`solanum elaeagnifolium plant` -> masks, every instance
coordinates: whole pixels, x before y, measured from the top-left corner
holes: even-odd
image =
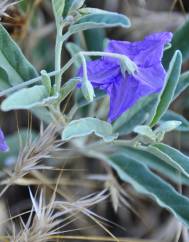
[[[0,95],[6,97],[1,104],[2,111],[21,109],[30,110],[46,123],[53,122],[61,127],[60,132],[63,141],[73,147],[88,158],[103,160],[116,171],[120,179],[132,185],[138,192],[151,197],[161,206],[167,209],[189,227],[189,198],[181,194],[170,184],[154,171],[156,171],[174,183],[181,182],[181,184],[189,185],[189,157],[172,147],[163,143],[165,134],[174,130],[189,131],[188,121],[183,117],[169,110],[170,105],[182,91],[188,87],[189,73],[181,73],[182,53],[185,61],[188,57],[187,51],[182,43],[178,41],[179,35],[183,35],[183,29],[177,31],[175,35],[169,32],[151,33],[142,40],[135,42],[112,40],[107,41],[107,45],[103,51],[85,51],[75,44],[67,42],[70,36],[86,30],[111,27],[129,28],[131,24],[129,19],[122,14],[86,7],[84,0],[52,0],[52,5],[57,31],[55,49],[55,69],[49,73],[44,70],[38,72],[28,61],[4,28],[0,25]],[[68,97],[71,92],[75,95],[73,105],[65,114],[61,108],[62,102]],[[69,51],[72,57],[64,66],[60,63],[63,44]],[[74,65],[77,70],[70,80],[66,80],[63,74]],[[109,99],[109,115],[103,105],[105,99]],[[87,105],[89,112],[80,111]],[[4,138],[2,135],[1,143],[3,147]],[[184,28],[189,29],[188,22]],[[91,57],[98,57],[92,61]],[[173,46],[169,45],[172,40]],[[126,137],[135,137],[130,139]]]

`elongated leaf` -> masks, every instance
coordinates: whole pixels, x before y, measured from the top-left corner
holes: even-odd
[[[135,127],[133,131],[138,134],[146,137],[154,141],[155,141],[156,137],[155,134],[149,126],[143,125],[139,125]]]
[[[71,56],[72,57],[81,51],[83,50],[79,47],[79,46],[74,43],[68,42],[66,45],[66,49],[67,49]],[[74,65],[76,69],[77,71],[78,69],[81,65],[82,64],[81,59],[82,58],[77,58],[74,63]]]
[[[181,121],[173,120],[167,120],[169,121],[162,122],[159,127],[155,129],[154,133],[156,134],[161,133],[165,133],[170,132],[178,128],[182,123]]]
[[[143,164],[143,165],[147,165],[148,167],[157,171],[162,174],[166,177],[170,179],[172,181],[176,183],[179,183],[188,185],[189,183],[189,178],[182,173],[178,171],[178,169],[174,167],[170,164],[166,162],[158,157],[144,150],[141,150],[140,147],[121,147],[121,152],[124,152],[125,158],[126,159],[130,160],[131,156],[132,158],[132,159]]]
[[[70,2],[69,12],[72,12],[81,8],[83,5],[85,1],[86,0],[68,0],[68,2]]]
[[[176,50],[180,50],[183,56],[183,61],[186,61],[189,57],[189,48],[188,44],[189,38],[188,39],[189,33],[189,21],[187,21],[184,25],[175,32],[173,36],[172,43],[171,41],[172,46],[170,49],[166,51],[163,58],[163,62],[166,67],[167,67],[171,59],[171,58]]]
[[[35,108],[31,108],[32,114],[34,114],[39,120],[43,121],[43,122],[48,124],[52,122],[53,120],[52,116],[49,110],[45,107],[33,107]]]
[[[2,25],[0,25],[0,65],[6,72],[8,76],[9,83],[12,85],[15,85],[24,81],[28,80],[37,76],[37,73],[33,66],[29,63],[27,59],[25,58],[20,49],[17,45],[12,39],[9,35],[7,31],[4,29]]]
[[[83,3],[84,5],[85,0],[66,0],[65,5],[64,12],[63,16],[64,14],[64,17],[76,10],[77,10],[82,7]]]
[[[152,96],[145,97],[138,101],[133,107],[128,110],[120,117],[113,123],[113,128],[114,132],[118,132],[121,134],[127,134],[133,131],[133,130],[135,126],[143,124],[149,118],[150,114],[154,107],[157,101],[157,95],[150,95]]]
[[[64,14],[63,13],[65,5],[65,0],[52,0],[54,14],[55,16],[55,18],[60,17]]]
[[[41,104],[45,98],[48,98],[48,94],[47,90],[44,86],[40,85],[36,85],[36,86],[29,88],[25,88],[18,91],[12,94],[5,99],[2,103],[1,108],[3,111],[7,111],[17,109],[30,109]]]
[[[8,75],[4,69],[0,67],[0,89],[1,91],[6,89],[10,87],[11,85],[10,84]]]
[[[153,173],[145,166],[137,162],[131,158],[130,160],[125,159],[124,153],[112,156],[108,161],[111,166],[116,170],[121,179],[132,184],[135,189],[139,192],[150,196],[155,199],[158,204],[162,207],[167,209],[178,218],[185,224],[189,227],[189,199],[186,197],[180,194],[170,185],[159,177]]]
[[[83,94],[82,94],[80,89],[79,89],[76,96],[75,101],[78,108],[81,108],[90,104],[91,103],[87,101],[83,96]],[[100,90],[95,90],[95,96],[93,102],[96,101],[100,100],[101,99],[107,95],[102,91]]]
[[[72,121],[67,125],[63,131],[62,135],[62,139],[65,140],[69,140],[73,138],[85,136],[89,135],[93,133],[98,136],[102,138],[106,142],[110,142],[116,138],[117,138],[118,135],[117,134],[113,134],[113,132],[111,124],[104,121],[102,121],[98,119],[89,117],[90,118],[84,118]]]
[[[69,31],[70,34],[77,33],[75,32],[83,31],[88,29],[99,28],[114,27],[118,26],[127,28],[130,27],[130,22],[128,18],[124,15],[106,11],[107,12],[100,13],[90,14],[80,18],[74,25],[70,26]]]
[[[49,95],[51,94],[52,87],[51,86],[51,81],[50,77],[49,77],[47,72],[45,71],[47,70],[42,70],[41,73],[42,79],[42,83],[46,88]]]
[[[189,121],[186,119],[181,115],[174,112],[170,110],[168,110],[161,119],[160,122],[160,123],[163,122],[170,120],[176,120],[181,122],[181,126],[180,124],[176,129],[177,131],[184,132],[189,132]]]
[[[63,85],[60,91],[60,96],[59,100],[60,102],[64,100],[76,87],[76,85],[81,81],[78,79],[71,79]]]
[[[105,34],[105,30],[103,29],[90,29],[92,30],[88,30],[84,31],[84,35],[87,48],[90,51],[103,51],[104,47],[104,40],[106,35]],[[93,56],[93,59],[95,59],[98,57],[94,58]]]
[[[181,166],[185,172],[189,175],[189,157],[185,155],[178,150],[167,145],[162,143],[158,143],[160,144],[156,144],[153,146],[159,149],[159,150],[167,155],[178,164],[179,164],[180,168]]]
[[[147,147],[144,147],[143,149],[148,152],[167,163],[174,168],[177,169],[178,172],[183,174],[188,178],[189,178],[188,167],[182,165],[184,165],[184,164],[179,162],[178,160],[173,159],[171,155],[166,152],[163,151],[163,147],[162,149],[159,148],[159,144],[157,145],[151,145]]]
[[[189,85],[189,71],[188,71],[184,73],[180,76],[178,83],[178,84],[175,91],[174,98],[175,100]]]
[[[165,85],[161,93],[160,94],[159,99],[156,106],[155,110],[154,115],[151,122],[151,126],[155,125],[157,123],[167,110],[174,96],[175,91],[176,89],[180,74],[181,70],[182,60],[182,56],[180,51],[176,51],[170,63],[168,72],[167,72]]]

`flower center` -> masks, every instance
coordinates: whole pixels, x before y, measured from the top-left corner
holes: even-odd
[[[126,71],[129,75],[134,75],[137,71],[137,65],[131,60],[126,56],[125,56],[123,57],[122,58],[120,64],[121,71],[124,77],[125,75]]]

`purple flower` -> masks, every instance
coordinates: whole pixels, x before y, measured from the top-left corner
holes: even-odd
[[[154,33],[148,36],[143,41],[132,42],[124,41],[110,40],[106,49],[105,52],[109,52],[126,56],[137,66],[136,71],[132,74],[128,72],[123,73],[123,69],[121,67],[119,59],[106,56],[94,61],[89,61],[87,64],[88,78],[91,82],[94,88],[97,88],[105,91],[110,96],[110,100],[109,121],[113,121],[136,103],[141,97],[160,92],[164,84],[165,76],[166,73],[161,63],[161,61],[165,44],[169,43],[172,37],[172,33],[166,32]],[[79,71],[79,76],[83,76],[82,67]]]
[[[0,151],[5,152],[6,150],[7,152],[9,148],[5,140],[5,138],[2,130],[0,128]]]

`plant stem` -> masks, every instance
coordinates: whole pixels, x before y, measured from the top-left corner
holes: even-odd
[[[10,93],[22,88],[26,87],[27,86],[35,83],[41,81],[42,77],[43,76],[39,76],[35,78],[34,78],[19,84],[15,86],[9,88],[5,90],[0,92],[0,97],[5,96]],[[49,77],[55,76],[58,72],[59,71],[53,71],[49,73],[48,74]]]
[[[56,38],[55,55],[55,71],[58,71],[58,73],[55,77],[56,91],[59,92],[61,85],[61,80],[62,74],[60,73],[61,67],[61,57],[63,41],[61,40],[63,28],[63,24],[61,27],[61,25],[57,23],[57,33]]]
[[[79,55],[81,59],[83,67],[83,78],[84,76],[83,81],[86,82],[88,81],[87,69],[87,66],[85,58],[83,54],[82,53],[81,51],[79,54]]]
[[[57,79],[59,75],[60,81],[59,85],[60,83],[61,85],[61,78],[62,74],[66,72],[74,62],[75,62],[76,58],[83,56],[108,56],[113,58],[117,58],[119,59],[124,57],[124,55],[111,53],[105,52],[86,52],[82,51],[73,56],[63,67],[58,70],[53,71],[47,74],[50,77],[57,75]],[[14,91],[22,88],[35,83],[41,80],[42,78],[43,77],[39,76],[35,78],[34,78],[17,85],[0,92],[0,97],[3,96],[4,96]],[[60,48],[59,50],[60,52],[57,53],[57,55],[60,55],[61,53]],[[60,61],[61,62],[57,62],[57,66],[62,62]]]

